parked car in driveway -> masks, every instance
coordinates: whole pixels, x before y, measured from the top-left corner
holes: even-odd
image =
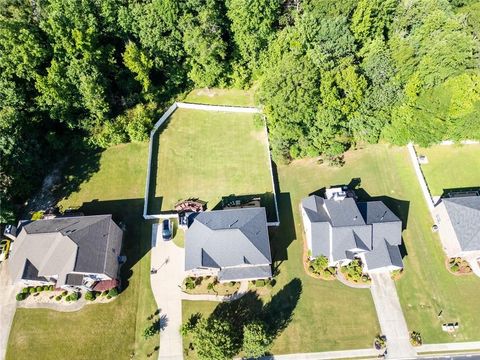
[[[173,230],[172,221],[169,219],[165,219],[162,223],[162,237],[164,241],[167,241],[172,239]]]
[[[0,261],[3,261],[7,259],[9,253],[11,241],[7,239],[5,239],[0,242]]]

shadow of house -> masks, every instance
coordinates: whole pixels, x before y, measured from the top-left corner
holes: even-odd
[[[280,220],[280,226],[270,229],[270,240],[272,256],[272,262],[274,265],[274,277],[281,262],[288,260],[288,248],[293,241],[297,238],[291,198],[290,193],[278,193],[277,196]]]
[[[123,288],[128,287],[128,280],[132,275],[135,264],[147,254],[151,247],[151,234],[152,222],[144,221],[141,215],[143,210],[144,198],[139,199],[131,199],[102,201],[94,200],[83,204],[78,210],[82,212],[86,215],[112,214],[114,220],[124,231],[122,250],[122,255],[126,255],[127,259],[121,268],[121,279]]]

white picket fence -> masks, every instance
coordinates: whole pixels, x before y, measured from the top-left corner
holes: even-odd
[[[257,113],[261,114],[261,110],[255,107],[227,106],[198,104],[179,102],[174,102],[159,119],[154,126],[150,134],[150,139],[146,180],[146,184],[144,201],[143,218],[147,220],[164,219],[172,218],[177,216],[175,212],[167,212],[160,214],[148,214],[148,207],[150,188],[150,181],[151,177],[153,142],[155,134],[163,123],[172,115],[177,108],[186,109],[190,109],[221,112],[244,113]],[[279,226],[280,222],[276,191],[273,173],[272,161],[268,139],[268,131],[265,125],[265,133],[267,140],[266,144],[269,157],[269,165],[272,182],[275,209],[277,221],[267,223],[268,226]]]

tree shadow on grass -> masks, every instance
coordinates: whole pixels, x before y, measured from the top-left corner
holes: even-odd
[[[252,290],[248,292],[238,300],[231,302],[219,303],[210,316],[209,320],[215,319],[230,323],[235,331],[235,342],[240,353],[243,337],[243,327],[247,324],[259,320],[264,321],[267,327],[268,336],[273,342],[289,324],[293,317],[294,311],[300,298],[302,291],[302,283],[300,279],[294,278],[277,293],[272,298],[270,302],[264,305],[258,294]]]

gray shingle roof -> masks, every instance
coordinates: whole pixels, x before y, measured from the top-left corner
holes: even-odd
[[[245,208],[243,209],[236,209],[202,212],[196,216],[191,226],[187,229],[185,237],[185,270],[191,270],[201,267],[220,268],[242,266],[243,269],[248,268],[244,265],[265,265],[271,263],[271,257],[265,208]]]
[[[374,241],[374,247],[372,251],[365,253],[365,259],[367,266],[369,270],[374,270],[380,268],[391,266],[403,267],[402,257],[398,246],[389,244],[386,240],[380,238],[376,241]]]
[[[113,221],[111,215],[94,216],[68,217],[34,221],[24,224],[20,233],[16,240],[12,249],[11,263],[12,275],[16,281],[21,277],[20,271],[24,265],[27,258],[38,268],[39,274],[47,276],[59,275],[58,280],[62,286],[67,274],[72,271],[86,273],[105,274],[115,279],[118,271],[118,258],[121,248],[123,232]]]
[[[463,197],[455,197],[441,199],[444,203],[451,222],[457,237],[460,246],[463,251],[475,251],[480,250],[480,196],[465,196]]]
[[[264,279],[272,277],[271,266],[267,265],[262,266],[256,266],[240,267],[226,268],[219,271],[218,277],[219,281],[236,281],[244,279]]]
[[[379,264],[391,264],[393,260],[397,265],[399,252],[397,245],[401,245],[401,238],[402,224],[399,218],[380,201],[362,202],[358,203],[352,198],[346,198],[342,200],[326,199],[313,195],[302,200],[302,205],[312,228],[312,256],[324,255],[328,257],[332,256],[332,261],[337,261],[352,258],[352,251],[356,249],[367,252],[371,263],[375,266],[375,260]],[[390,245],[387,249],[386,243]],[[375,246],[379,247],[377,252]]]

